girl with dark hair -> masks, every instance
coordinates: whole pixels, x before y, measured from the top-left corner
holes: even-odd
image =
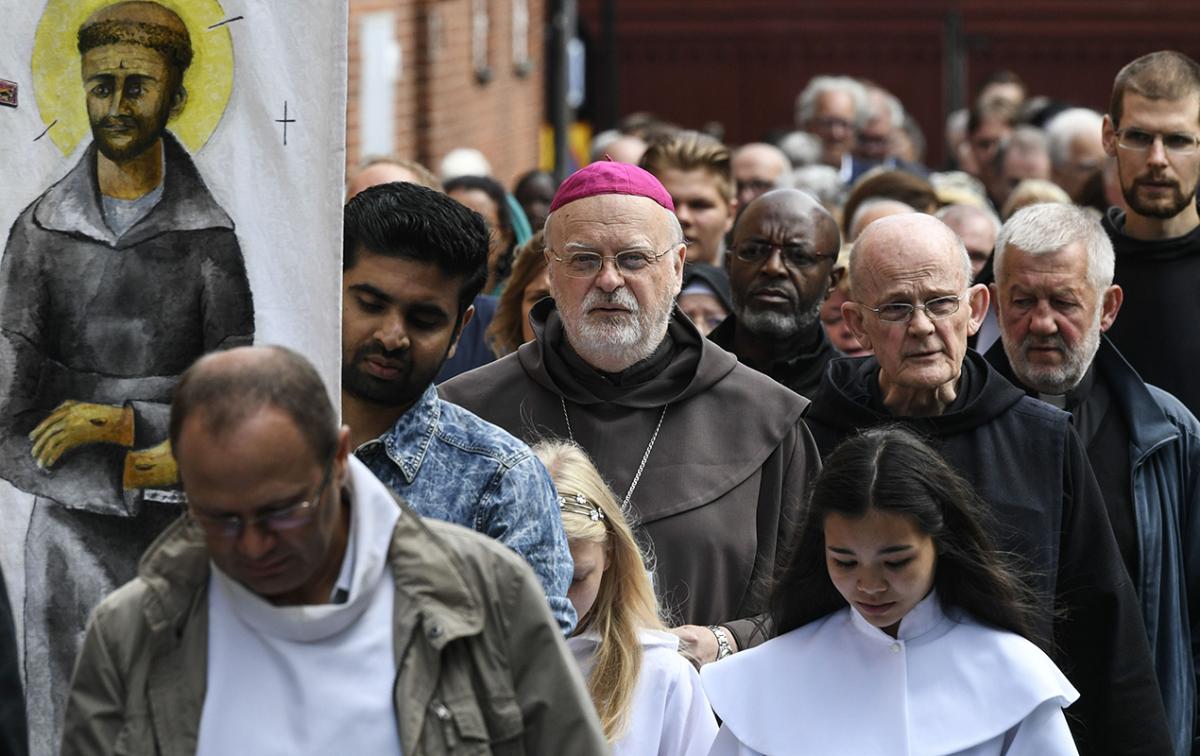
[[[776,587],[770,612],[779,637],[702,669],[705,690],[723,724],[710,756],[765,754],[953,754],[960,756],[1055,756],[1077,753],[1062,711],[1079,695],[1031,637],[1034,597],[1003,564],[988,533],[985,510],[969,486],[930,447],[905,430],[880,427],[846,441],[831,454],[815,484],[792,552],[793,558]]]

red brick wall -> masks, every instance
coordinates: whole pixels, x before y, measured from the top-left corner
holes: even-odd
[[[724,123],[727,141],[738,143],[762,138],[768,130],[792,124],[794,99],[811,75],[841,73],[871,78],[900,97],[922,126],[929,143],[929,164],[941,162],[943,128],[947,105],[944,88],[945,26],[949,12],[959,11],[967,45],[967,82],[972,93],[990,71],[1009,67],[1026,80],[1032,92],[1104,110],[1116,70],[1136,56],[1169,47],[1200,56],[1200,19],[1194,0],[1158,0],[1154,2],[1051,0],[840,0],[616,0],[617,78],[617,112],[623,114],[646,110],[693,129],[713,120]],[[602,0],[579,0],[579,23],[593,40],[600,40]]]
[[[350,170],[360,161],[358,96],[361,56],[359,36],[362,15],[375,11],[392,10],[397,14],[396,36],[402,50],[401,74],[395,86],[395,151],[398,156],[420,161],[436,172],[437,164],[454,147],[473,147],[482,151],[492,164],[494,176],[508,186],[522,173],[536,167],[538,158],[538,133],[544,114],[544,60],[543,37],[546,0],[528,0],[531,72],[521,77],[512,64],[512,0],[489,0],[489,60],[493,77],[486,83],[478,82],[472,64],[472,0],[350,0],[348,109],[347,114],[347,161]]]

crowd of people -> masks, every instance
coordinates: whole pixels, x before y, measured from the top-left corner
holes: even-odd
[[[76,602],[87,634],[55,652],[75,661],[23,682],[0,578],[0,754],[167,754],[772,754],[1168,755],[1200,754],[1197,691],[1200,652],[1200,392],[1187,377],[1200,360],[1200,213],[1200,64],[1170,50],[1135,59],[1117,73],[1107,114],[1032,96],[1012,73],[992,75],[967,111],[949,114],[944,171],[924,166],[924,137],[897,97],[876,84],[843,76],[815,76],[796,98],[796,130],[737,147],[641,114],[594,138],[592,162],[561,182],[534,170],[506,189],[473,149],[448,154],[437,172],[400,158],[370,158],[348,179],[343,231],[341,408],[306,357],[281,346],[229,346],[199,358],[172,389],[168,445],[186,501],[139,560],[126,559],[137,576],[94,606]]]

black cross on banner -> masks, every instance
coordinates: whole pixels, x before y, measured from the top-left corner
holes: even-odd
[[[288,104],[285,99],[283,117],[280,119],[275,119],[275,122],[283,124],[283,145],[287,146],[287,127],[289,123],[295,123],[296,119],[288,117]]]

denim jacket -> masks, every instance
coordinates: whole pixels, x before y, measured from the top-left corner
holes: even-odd
[[[551,478],[527,445],[503,430],[440,398],[432,385],[384,436],[361,445],[355,453],[371,471],[409,504],[418,514],[471,528],[506,545],[526,560],[541,582],[553,615],[566,636],[577,622],[575,612],[566,597],[574,570]]]

